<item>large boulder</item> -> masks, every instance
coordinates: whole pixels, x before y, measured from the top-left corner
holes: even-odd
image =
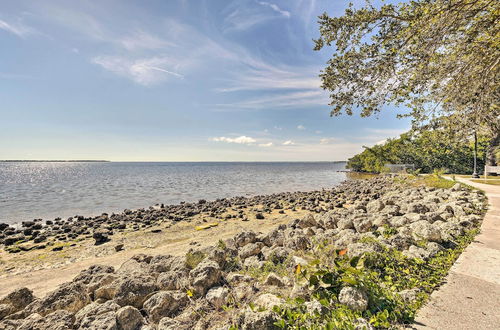
[[[139,310],[131,306],[126,306],[119,309],[116,313],[116,320],[120,330],[138,330],[141,326],[145,324],[145,320]]]
[[[224,287],[217,287],[209,290],[206,295],[206,300],[213,306],[217,309],[221,308],[222,306],[226,304],[230,291],[228,288]]]
[[[119,281],[116,292],[113,298],[120,306],[125,306],[129,305],[140,309],[145,301],[149,296],[151,294],[158,289],[158,288],[153,277],[149,276],[127,276]]]
[[[31,303],[33,302],[34,298],[32,291],[26,288],[20,288],[10,293],[5,297],[0,300],[0,320],[11,314],[15,313],[23,309]]]
[[[219,265],[214,261],[209,259],[205,259],[197,265],[194,269],[190,271],[189,275],[191,284],[197,295],[203,295],[211,288],[216,285],[221,281],[222,277],[222,273]]]
[[[143,308],[152,322],[158,322],[162,317],[167,316],[172,316],[174,315],[189,302],[186,292],[176,291],[159,291],[150,297],[144,304]]]
[[[422,240],[437,242],[442,242],[441,234],[438,227],[424,220],[425,221],[419,221],[411,224],[410,227],[412,231],[412,234],[415,240]]]
[[[74,329],[74,318],[73,314],[65,310],[58,310],[49,314],[44,317],[37,313],[32,314],[23,321],[17,329],[18,330],[67,330]]]
[[[29,313],[38,313],[42,316],[47,315],[57,310],[65,310],[72,313],[76,312],[91,302],[90,296],[88,295],[86,286],[78,282],[71,282],[69,283],[65,283],[42,299],[38,301],[34,301],[33,303],[26,307]]]

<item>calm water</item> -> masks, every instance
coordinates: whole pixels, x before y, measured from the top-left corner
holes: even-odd
[[[201,198],[211,200],[224,197],[257,195],[289,191],[305,191],[331,187],[338,184],[345,179],[345,174],[336,171],[344,169],[345,163],[330,163],[326,162],[312,163],[127,163],[123,162],[101,163],[0,163],[0,221],[10,223],[36,218],[51,219],[57,217],[69,217],[77,214],[88,216],[121,211],[126,208],[137,208],[146,207],[159,203],[171,204],[183,201],[195,201]]]

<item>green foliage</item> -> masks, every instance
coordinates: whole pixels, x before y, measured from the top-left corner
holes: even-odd
[[[445,169],[449,172],[467,174],[472,173],[474,160],[473,155],[473,142],[469,139],[464,139],[456,135],[454,131],[440,125],[436,127],[418,131],[414,130],[408,132],[395,139],[390,139],[384,144],[366,148],[363,152],[352,157],[348,162],[347,167],[356,171],[382,173],[384,165],[389,163],[396,164],[414,164],[418,171],[424,173],[432,173],[434,169]],[[478,167],[481,169],[484,164],[485,149],[487,148],[488,138],[483,136],[479,136],[478,141]]]
[[[367,0],[364,6],[355,6],[351,4],[342,16],[332,17],[325,13],[319,17],[320,33],[315,49],[319,50],[326,46],[334,46],[336,51],[321,75],[323,87],[331,92],[332,116],[344,112],[351,115],[356,108],[360,108],[362,116],[369,116],[388,104],[404,105],[413,111],[411,115],[420,122],[436,114],[453,114],[464,129],[473,125],[484,124],[493,132],[500,130],[499,123],[500,108],[498,102],[500,66],[498,66],[500,38],[498,31],[498,22],[500,18],[500,2],[488,0],[417,0],[392,4],[384,3],[376,7]]]
[[[279,328],[294,329],[355,329],[359,323],[359,319],[363,318],[376,328],[393,328],[399,324],[411,323],[417,310],[426,300],[431,292],[441,285],[444,277],[458,256],[472,240],[479,230],[472,230],[457,238],[454,245],[445,249],[426,261],[416,258],[409,258],[396,249],[386,247],[375,240],[370,240],[371,244],[376,244],[381,252],[366,254],[360,257],[348,258],[344,250],[334,252],[330,246],[323,246],[313,252],[317,258],[301,271],[300,276],[313,292],[313,299],[319,302],[325,310],[320,313],[311,313],[307,311],[304,299],[298,298],[282,306],[273,308],[280,318],[276,323]],[[361,288],[367,292],[369,299],[368,309],[362,312],[352,310],[339,303],[337,296],[344,286],[353,286]],[[418,292],[413,301],[405,301],[397,292],[417,288]],[[321,252],[325,247],[328,252]]]

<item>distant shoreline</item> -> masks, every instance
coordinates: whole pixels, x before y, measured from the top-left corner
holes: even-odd
[[[4,163],[19,162],[111,162],[107,160],[0,160],[0,163]]]
[[[348,162],[344,160],[338,161],[121,161],[99,160],[0,160],[0,163],[8,163],[23,162],[21,163],[37,162],[41,163],[46,162],[102,162],[125,163],[344,163]]]

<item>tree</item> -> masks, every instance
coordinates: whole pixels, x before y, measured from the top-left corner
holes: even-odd
[[[433,118],[444,116],[451,119],[456,129],[468,129],[479,126],[490,138],[487,160],[492,163],[495,147],[500,144],[500,0],[419,0],[401,3],[397,5],[385,4],[376,8],[368,2],[361,8],[349,7],[341,17],[331,17],[325,13],[319,17],[320,38],[315,41],[317,50],[334,45],[336,51],[321,74],[322,87],[330,92],[332,110],[330,115],[353,114],[354,109],[361,109],[361,116],[369,116],[381,110],[383,106],[388,104],[403,105],[410,109],[410,114],[414,119],[414,124],[426,123]]]

